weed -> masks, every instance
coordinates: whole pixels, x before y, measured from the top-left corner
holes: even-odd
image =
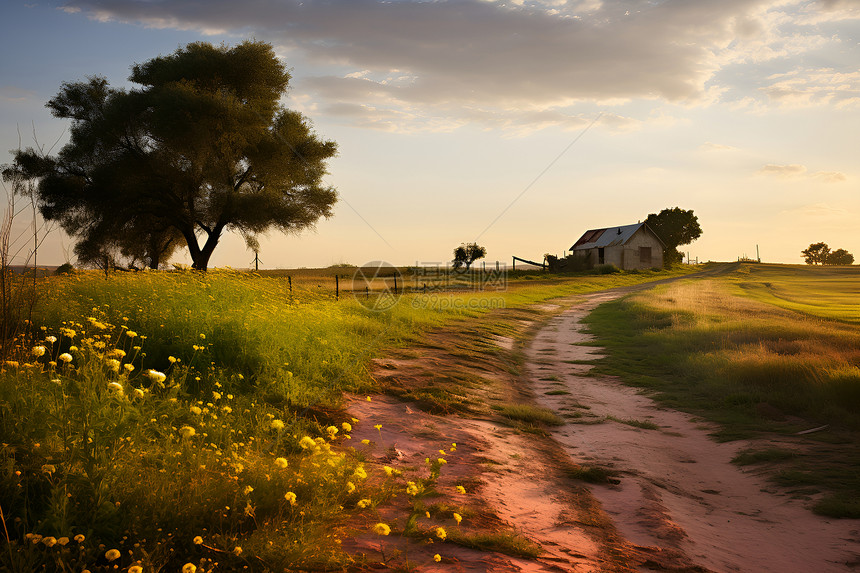
[[[506,418],[510,420],[532,424],[541,424],[551,426],[559,426],[564,424],[557,414],[548,408],[524,404],[506,404],[493,406],[493,409]]]

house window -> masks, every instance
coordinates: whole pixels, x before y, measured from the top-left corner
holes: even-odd
[[[605,252],[604,248],[598,248],[598,264],[604,264],[605,262]]]
[[[639,253],[640,263],[643,264],[650,265],[652,260],[651,253],[651,247],[639,247]]]

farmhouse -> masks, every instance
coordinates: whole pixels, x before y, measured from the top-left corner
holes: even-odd
[[[663,266],[663,243],[645,223],[589,230],[570,248],[572,256],[584,259],[588,267],[603,264],[611,264],[624,270],[643,269]]]

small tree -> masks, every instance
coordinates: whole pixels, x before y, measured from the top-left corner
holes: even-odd
[[[478,259],[484,258],[486,254],[486,250],[485,248],[474,243],[465,243],[454,249],[454,257],[453,264],[454,268],[459,268],[463,266],[468,270],[473,262]]]
[[[680,263],[683,259],[683,254],[677,250],[678,246],[689,244],[701,236],[702,230],[692,210],[684,210],[677,207],[664,209],[658,214],[649,214],[644,223],[664,242],[664,266],[669,266]]]
[[[801,253],[803,256],[806,264],[813,265],[818,264],[822,265],[827,263],[828,257],[830,254],[830,249],[828,245],[822,242],[812,244],[806,249],[802,250]]]
[[[826,264],[831,265],[852,265],[854,262],[854,256],[844,249],[840,248],[830,253],[827,257]]]

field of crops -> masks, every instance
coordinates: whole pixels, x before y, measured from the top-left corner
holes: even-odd
[[[374,443],[354,444],[349,433],[358,425],[373,426],[374,420],[357,420],[342,409],[343,392],[373,394],[370,361],[387,349],[417,340],[429,329],[453,320],[466,320],[495,308],[526,305],[556,297],[663,278],[669,274],[648,272],[559,277],[525,274],[483,291],[460,285],[426,294],[383,291],[335,296],[330,286],[333,273],[294,273],[268,276],[226,271],[203,273],[85,273],[39,280],[33,312],[13,345],[6,344],[0,378],[0,507],[8,551],[0,552],[0,569],[12,571],[188,571],[344,567],[354,559],[339,548],[355,513],[374,513],[395,492],[417,497],[431,489],[445,463],[433,456],[411,481],[388,468],[365,463],[364,451]],[[373,530],[388,535],[389,525],[379,521]]]

